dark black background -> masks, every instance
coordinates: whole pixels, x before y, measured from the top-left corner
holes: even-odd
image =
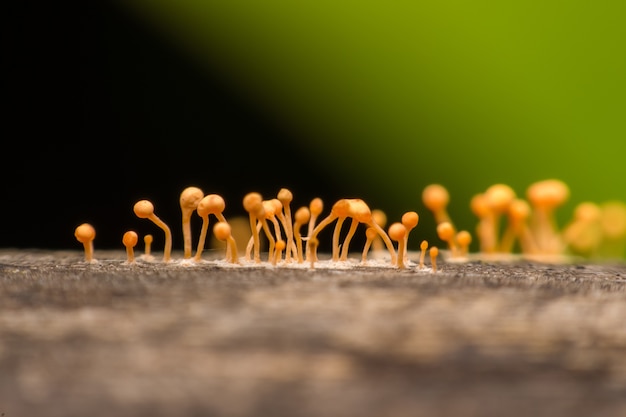
[[[161,234],[149,221],[136,218],[131,209],[137,200],[147,198],[155,204],[156,214],[172,227],[174,235],[174,249],[181,249],[179,194],[186,186],[196,185],[206,193],[220,193],[226,201],[226,217],[245,214],[241,204],[243,196],[250,191],[259,191],[264,198],[273,198],[282,186],[294,192],[294,207],[308,204],[313,197],[322,197],[326,205],[325,215],[333,201],[350,195],[347,188],[297,146],[301,132],[286,129],[280,120],[250,99],[244,90],[207,66],[201,68],[149,24],[108,2],[98,0],[85,2],[20,1],[3,6],[2,42],[3,58],[3,102],[1,183],[2,215],[0,247],[71,249],[81,248],[73,235],[74,228],[82,222],[92,223],[97,231],[96,248],[121,248],[122,232],[131,229],[155,235],[155,245],[160,244]]]

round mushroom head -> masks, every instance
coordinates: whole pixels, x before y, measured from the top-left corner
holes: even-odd
[[[218,222],[217,222],[213,228],[213,232],[216,238],[221,241],[225,241],[230,237],[232,232],[231,227],[228,223],[220,221]]]
[[[350,209],[350,202],[346,199],[339,199],[333,206],[331,212],[338,217],[346,217],[349,215]]]
[[[225,208],[225,202],[222,196],[215,194],[208,194],[201,199],[197,206],[196,210],[198,214],[203,217],[211,214],[222,213]]]
[[[419,215],[414,211],[410,211],[403,214],[401,219],[401,223],[404,225],[407,230],[410,230],[416,227],[419,221]]]
[[[141,200],[136,202],[133,208],[133,210],[137,217],[142,218],[148,218],[154,214],[154,205],[148,200]]]
[[[195,210],[200,202],[204,196],[203,192],[200,188],[191,186],[186,188],[181,192],[179,200],[180,204],[182,210]]]
[[[368,223],[372,222],[372,214],[370,209],[364,201],[360,199],[350,199],[349,202],[349,215],[353,218],[359,222],[364,223]]]
[[[570,193],[569,187],[562,181],[557,179],[548,179],[546,180],[538,181],[530,185],[527,189],[527,197],[532,206],[539,209],[551,210],[565,203],[569,197]]]
[[[455,234],[455,231],[452,225],[448,222],[441,222],[436,228],[439,238],[445,241],[449,241],[453,239]]]
[[[520,199],[515,199],[510,205],[508,211],[509,218],[515,221],[522,221],[526,219],[530,216],[531,210],[530,206],[527,201]]]
[[[456,239],[458,244],[465,247],[469,246],[472,240],[472,236],[469,232],[465,230],[462,230],[457,233]]]
[[[129,231],[125,232],[122,238],[122,243],[127,247],[135,247],[138,242],[138,236],[136,232],[132,231]]]
[[[405,227],[402,223],[398,222],[394,222],[388,229],[388,236],[392,239],[396,241],[398,241],[403,240],[407,232]]]
[[[372,215],[374,222],[380,226],[380,227],[384,227],[386,225],[387,221],[387,217],[384,211],[380,209],[376,209],[372,210]]]
[[[581,202],[575,207],[573,216],[576,221],[581,221],[587,223],[598,221],[602,216],[602,210],[599,205],[593,202]]]
[[[489,207],[492,211],[499,214],[504,213],[507,211],[510,205],[516,197],[516,194],[512,188],[505,184],[494,184],[485,191],[484,196]]]
[[[281,188],[278,193],[277,196],[278,200],[284,205],[286,205],[290,203],[293,199],[293,195],[291,191],[285,188]]]
[[[491,212],[489,206],[485,197],[483,193],[480,193],[473,196],[470,201],[470,208],[473,214],[479,218],[483,218],[487,216]]]
[[[250,192],[244,196],[243,202],[243,206],[246,211],[254,213],[258,208],[259,204],[262,204],[262,197],[259,193],[255,192]]]
[[[446,208],[448,204],[450,199],[448,190],[440,184],[430,184],[423,189],[422,196],[422,200],[424,205],[430,210],[434,212],[437,212]]]
[[[310,215],[313,216],[319,216],[323,210],[324,205],[322,199],[318,197],[312,199],[309,205]]]
[[[77,240],[82,243],[87,243],[95,239],[96,233],[94,227],[88,223],[84,223],[80,225],[75,229],[74,235]]]
[[[303,206],[298,209],[294,215],[294,219],[296,223],[301,224],[303,224],[309,221],[310,217],[310,212],[308,207]]]
[[[622,239],[626,237],[626,204],[618,201],[610,201],[602,204],[602,217],[601,221],[604,234],[608,239]]]

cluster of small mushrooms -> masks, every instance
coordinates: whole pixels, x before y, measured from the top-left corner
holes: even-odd
[[[519,198],[509,185],[495,184],[471,198],[470,209],[478,220],[474,234],[479,244],[479,252],[471,254],[469,250],[473,235],[467,230],[457,230],[447,211],[450,197],[446,188],[439,184],[430,184],[423,189],[422,202],[435,218],[438,237],[445,243],[447,260],[461,262],[473,259],[508,259],[519,256],[534,259],[562,260],[571,255],[590,257],[609,252],[618,257],[622,257],[626,235],[626,204],[614,201],[601,205],[586,201],[577,206],[572,220],[560,231],[557,225],[554,212],[567,201],[570,193],[567,185],[560,180],[549,179],[533,183],[526,189],[526,199]],[[363,200],[355,198],[340,199],[333,204],[328,215],[321,218],[325,203],[319,198],[315,198],[306,206],[301,206],[292,214],[293,193],[282,187],[275,198],[265,199],[258,192],[250,192],[243,197],[243,207],[248,214],[250,236],[246,246],[243,264],[261,264],[261,239],[268,243],[267,261],[271,266],[307,263],[312,269],[318,261],[319,232],[333,223],[331,262],[348,262],[350,243],[360,223],[365,225],[366,241],[361,253],[361,264],[367,264],[369,251],[387,251],[390,265],[402,270],[412,265],[407,253],[409,233],[419,224],[419,214],[414,211],[406,212],[385,230],[387,219],[385,213],[380,209],[371,210]],[[226,243],[225,262],[243,265],[230,224],[223,213],[227,204],[219,194],[205,194],[199,187],[191,186],[182,190],[179,201],[182,215],[183,259],[201,263],[211,215],[217,219],[212,230],[217,239]],[[171,228],[156,215],[153,203],[148,200],[139,200],[132,209],[137,217],[150,220],[165,233],[163,263],[171,262],[172,240]],[[86,262],[94,262],[93,245],[95,230],[91,224],[83,223],[75,229],[75,238],[83,244]],[[439,249],[423,240],[420,246],[419,263],[415,263],[416,268],[436,272]],[[128,263],[135,262],[134,248],[139,241],[137,232],[130,230],[123,233],[122,242],[126,249]],[[191,218],[195,211],[203,221],[194,255],[192,245]],[[146,235],[144,259],[153,259],[151,252],[152,235]],[[342,225],[349,217],[350,221],[348,232],[340,243]],[[430,257],[430,269],[424,265],[427,252]],[[302,228],[306,228],[306,236],[302,235]]]

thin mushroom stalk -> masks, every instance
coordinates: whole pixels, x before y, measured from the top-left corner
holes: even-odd
[[[368,227],[366,230],[366,240],[362,253],[362,263],[366,263],[367,261],[367,255],[371,247],[372,249],[373,247],[373,242],[377,239],[375,238],[380,238],[378,234],[374,228]],[[382,245],[382,238],[380,241]]]
[[[134,248],[138,242],[138,236],[136,232],[132,231],[128,231],[123,234],[122,242],[126,249],[127,259],[127,263],[134,263],[135,261]]]
[[[208,194],[201,199],[197,205],[196,210],[197,214],[201,217],[203,222],[194,260],[197,262],[201,260],[201,256],[204,249],[205,242],[209,225],[210,224],[209,215],[212,214],[221,222],[227,223],[226,219],[223,214],[222,214],[225,208],[225,201],[219,194]]]
[[[192,242],[190,222],[192,214],[196,210],[199,203],[204,196],[203,192],[200,188],[191,186],[186,188],[181,192],[179,200],[182,216],[182,226],[184,245],[184,259],[191,258],[192,248]]]
[[[162,229],[165,235],[165,240],[163,262],[170,262],[171,260],[172,237],[170,228],[154,213],[154,206],[149,200],[140,200],[133,206],[134,213],[140,218],[147,218],[160,228]]]
[[[95,228],[91,224],[87,223],[83,223],[76,228],[74,234],[76,239],[83,244],[84,253],[84,257],[85,261],[90,263],[94,261],[94,250],[93,241],[96,235]]]
[[[238,264],[239,262],[237,247],[236,242],[232,234],[231,226],[226,222],[222,221],[218,221],[213,228],[213,232],[216,238],[221,241],[225,241],[227,246],[226,249],[226,261],[234,264]]]
[[[294,239],[294,234],[292,226],[292,218],[290,205],[293,199],[293,195],[290,190],[283,188],[278,192],[277,199],[282,203],[284,214],[284,225],[286,237],[286,253],[285,258],[286,262],[290,262],[293,256],[296,252],[295,244]]]
[[[301,233],[300,228],[309,221],[310,217],[310,212],[308,208],[303,206],[297,210],[294,216],[295,222],[294,220],[293,230],[294,238],[296,246],[296,253],[297,263],[303,263],[303,249]]]
[[[398,253],[396,265],[399,269],[404,269],[406,266],[404,258],[405,246],[405,237],[407,233],[406,227],[400,222],[396,222],[391,225],[388,230],[388,234],[390,238],[398,242]]]

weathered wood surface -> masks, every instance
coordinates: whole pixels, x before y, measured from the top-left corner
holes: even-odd
[[[86,266],[80,252],[0,251],[0,413],[7,417],[38,416],[292,416],[296,417],[331,416],[626,416],[626,265],[553,265],[528,263],[498,264],[491,263],[440,264],[440,272],[357,267],[352,269],[226,268],[208,262],[200,266],[151,263],[123,264],[123,253],[96,253],[100,263]]]

